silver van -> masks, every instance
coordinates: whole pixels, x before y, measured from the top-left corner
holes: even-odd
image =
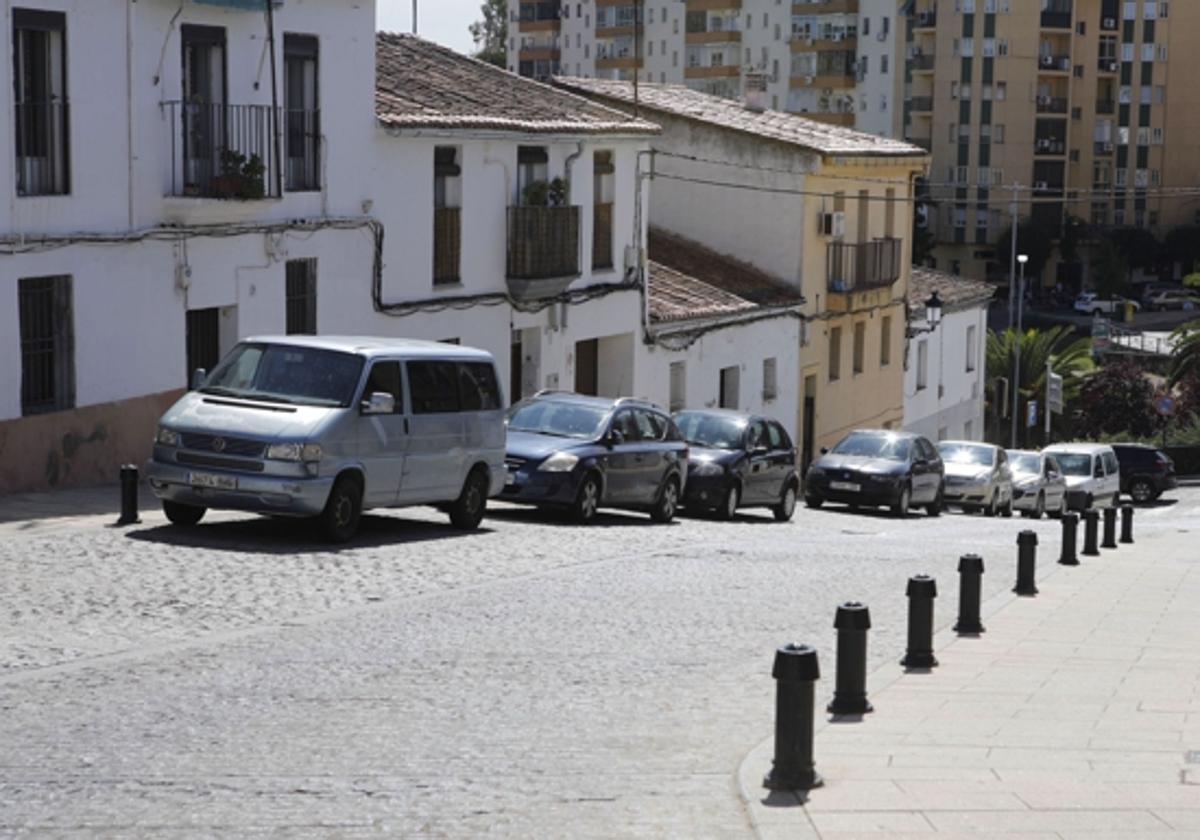
[[[333,541],[348,541],[356,532],[363,509],[432,504],[446,509],[455,527],[477,528],[489,498],[503,490],[506,472],[503,397],[492,356],[484,351],[435,342],[378,338],[290,336],[251,338],[239,343],[195,389],[182,397],[161,418],[147,475],[169,521],[183,527],[197,524],[207,508],[236,509],[274,515],[318,518],[324,532]]]

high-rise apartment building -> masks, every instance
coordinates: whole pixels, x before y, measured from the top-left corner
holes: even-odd
[[[509,0],[509,70],[542,79],[556,73],[587,78],[631,80],[636,72],[642,81],[680,84],[723,97],[741,98],[751,91],[763,107],[800,113],[827,122],[887,136],[897,136],[901,132],[904,29],[900,10],[907,0],[813,0],[793,3],[777,0],[577,0]]]
[[[932,150],[930,223],[938,244],[939,265],[972,276],[981,276],[998,262],[992,246],[1011,227],[1011,185],[1020,184],[1018,215],[1058,235],[1068,214],[1098,229],[1131,226],[1146,228],[1160,236],[1173,226],[1196,223],[1200,204],[1195,197],[1170,196],[1164,190],[1197,185],[1200,166],[1196,145],[1200,123],[1200,68],[1190,63],[1200,30],[1200,3],[1185,0],[916,0],[906,24],[907,56],[906,137]],[[1054,285],[1054,272],[1047,271],[1042,282]]]

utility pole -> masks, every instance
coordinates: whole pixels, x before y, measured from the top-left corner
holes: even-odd
[[[417,35],[418,33],[418,0],[413,0],[412,5],[412,34]]]
[[[1019,397],[1020,377],[1021,341],[1023,329],[1022,320],[1022,309],[1024,289],[1024,270],[1028,257],[1023,254],[1018,256],[1016,261],[1020,263],[1020,285],[1017,298],[1017,318],[1016,329],[1013,335],[1014,359],[1012,384],[1011,448],[1018,449],[1018,424],[1023,420],[1018,416],[1020,406]]]
[[[640,66],[642,58],[641,42],[643,31],[643,0],[635,0],[635,34],[635,62],[633,80],[634,114],[635,118],[640,118],[639,83]]]

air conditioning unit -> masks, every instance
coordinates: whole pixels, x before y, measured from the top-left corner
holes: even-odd
[[[1116,61],[1110,61],[1107,66],[1108,72],[1116,73],[1119,69],[1119,63]]]
[[[1040,58],[1040,63],[1042,67],[1049,67],[1053,66],[1054,60],[1053,56],[1049,55],[1041,55]]]
[[[1102,144],[1103,151],[1110,154],[1113,150],[1113,143],[1109,142],[1106,142]]]
[[[824,213],[819,216],[820,230],[820,235],[828,237],[840,237],[844,236],[845,228],[845,212],[837,211],[839,212]]]
[[[1102,24],[1103,29],[1116,29],[1117,23],[1115,18],[1108,17],[1103,19]]]
[[[1038,181],[1034,183],[1033,187],[1035,191],[1046,191],[1049,187],[1048,182],[1042,181]]]
[[[1048,139],[1037,139],[1036,145],[1039,150],[1050,150],[1052,146],[1052,141]]]

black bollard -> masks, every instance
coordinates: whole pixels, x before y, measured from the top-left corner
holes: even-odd
[[[1083,514],[1085,525],[1085,532],[1084,547],[1082,553],[1085,556],[1099,556],[1098,537],[1099,513],[1096,509],[1086,509]]]
[[[1013,592],[1021,596],[1035,596],[1039,593],[1035,583],[1036,573],[1036,557],[1038,540],[1036,532],[1028,530],[1019,533],[1017,540],[1018,548],[1018,559],[1017,580]]]
[[[824,782],[816,771],[813,754],[814,710],[814,685],[819,676],[817,650],[803,645],[789,644],[777,649],[772,674],[777,682],[777,700],[774,761],[771,771],[764,779],[764,787],[773,790],[805,790],[821,786]]]
[[[120,482],[121,512],[116,525],[121,526],[139,523],[138,508],[138,468],[134,465],[123,465],[120,469]]]
[[[1118,548],[1117,537],[1117,520],[1118,512],[1115,507],[1109,507],[1104,509],[1103,514],[1103,540],[1101,547],[1107,549],[1114,549]]]
[[[984,568],[983,560],[979,555],[969,554],[961,557],[959,562],[960,584],[959,617],[953,629],[960,635],[976,635],[986,632],[980,618],[981,596],[981,585]]]
[[[900,664],[909,670],[922,669],[930,669],[937,666],[938,662],[933,654],[932,645],[934,610],[934,601],[937,595],[936,580],[926,575],[917,575],[909,579],[905,593],[909,599],[908,636],[908,644],[906,654]]]
[[[1065,514],[1062,518],[1062,546],[1060,558],[1058,562],[1063,565],[1079,565],[1077,554],[1077,541],[1078,515],[1072,512]]]
[[[1134,544],[1133,531],[1133,525],[1134,509],[1132,505],[1125,505],[1121,507],[1122,521],[1122,526],[1120,542],[1124,544]]]
[[[858,602],[847,602],[838,607],[833,628],[838,629],[836,678],[836,687],[833,699],[826,710],[837,715],[859,715],[872,712],[873,708],[867,698],[866,686],[867,650],[867,632],[871,626],[869,611],[866,605]]]

